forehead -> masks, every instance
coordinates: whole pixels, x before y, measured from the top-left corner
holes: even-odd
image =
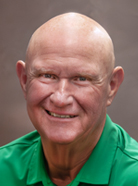
[[[63,47],[59,46],[61,47],[48,47],[44,48],[34,57],[33,58],[30,64],[28,69],[34,70],[32,71],[38,73],[40,72],[43,73],[49,72],[61,74],[62,76],[67,77],[77,75],[86,75],[100,76],[104,76],[106,69],[104,63],[104,61],[98,61],[100,60],[99,56],[92,55],[85,47],[84,51],[83,47],[78,49],[76,48]]]
[[[27,58],[27,63],[32,64],[32,63],[36,58],[39,59],[51,57],[60,58],[72,58],[85,59],[85,61],[81,60],[81,64],[85,65],[86,62],[91,60],[91,63],[101,67],[104,68],[108,68],[109,63],[107,63],[109,55],[109,46],[107,49],[107,41],[106,41],[104,33],[98,28],[94,28],[91,32],[83,29],[79,29],[79,27],[75,27],[75,29],[70,29],[69,25],[67,25],[56,29],[56,27],[53,28],[47,27],[47,29],[41,29],[34,34],[32,39],[30,43],[29,50]],[[61,61],[65,62],[64,60]]]
[[[38,36],[37,37],[31,44],[31,51],[29,55],[31,59],[32,59],[39,56],[51,54],[55,54],[67,57],[67,56],[71,57],[76,56],[82,56],[86,58],[94,58],[100,61],[101,60],[105,60],[106,56],[105,47],[105,43],[102,43],[100,39],[97,40],[97,38],[94,33],[93,36],[89,35],[87,35],[87,37],[79,32],[75,32],[75,34],[72,30],[72,33],[64,30],[63,31],[62,33],[57,32],[55,33],[44,34],[44,33]]]

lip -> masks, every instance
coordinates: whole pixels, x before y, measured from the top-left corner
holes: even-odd
[[[45,109],[46,112],[48,116],[54,119],[55,118],[56,119],[66,120],[66,119],[69,120],[70,119],[76,118],[78,116],[74,114],[66,113],[63,112],[61,113],[61,112],[60,113],[59,112],[49,111],[49,110]],[[61,115],[62,117],[58,117],[58,115]],[[71,117],[64,117],[64,116],[71,116]],[[50,114],[51,112],[53,115]],[[57,114],[57,117],[56,117]],[[55,115],[55,116],[54,115]]]

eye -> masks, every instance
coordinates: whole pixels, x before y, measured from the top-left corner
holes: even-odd
[[[55,83],[58,79],[58,77],[54,74],[47,72],[49,73],[40,73],[39,78],[40,82],[48,84],[51,83]]]
[[[87,79],[84,77],[78,77],[78,80],[82,81],[86,81]]]
[[[50,74],[44,74],[43,77],[47,78],[51,78],[52,75]]]
[[[77,85],[83,86],[87,86],[91,84],[92,80],[90,77],[86,76],[77,76],[73,78],[73,82]]]
[[[51,79],[55,79],[56,78],[55,75],[49,74],[43,74],[43,77],[46,78]]]
[[[80,76],[79,77],[75,77],[74,80],[77,81],[86,81],[88,79],[86,77]]]

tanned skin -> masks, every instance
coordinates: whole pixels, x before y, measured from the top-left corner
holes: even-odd
[[[122,67],[114,67],[114,51],[112,42],[110,37],[104,29],[95,21],[83,15],[76,13],[67,13],[58,16],[48,21],[35,31],[30,40],[27,50],[25,62],[21,61],[17,61],[17,72],[27,105],[28,114],[33,124],[39,133],[41,137],[44,154],[48,164],[48,172],[51,179],[55,185],[64,186],[70,183],[76,176],[89,157],[100,138],[104,127],[106,116],[106,108],[111,104],[113,99],[116,94],[119,87],[123,80],[124,74]]]

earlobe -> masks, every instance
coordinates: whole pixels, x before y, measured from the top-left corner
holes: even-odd
[[[17,62],[16,67],[17,76],[18,76],[20,83],[21,86],[24,94],[25,100],[26,98],[26,86],[27,78],[25,66],[25,62],[24,62],[20,60],[20,61]]]
[[[108,97],[107,106],[111,105],[112,102],[120,86],[123,81],[124,77],[124,71],[122,67],[118,66],[119,67],[114,68],[110,81],[109,88],[109,92]]]

